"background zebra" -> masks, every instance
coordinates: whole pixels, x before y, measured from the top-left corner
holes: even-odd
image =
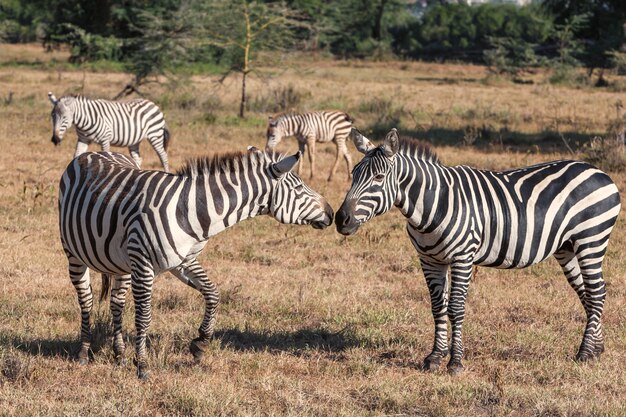
[[[484,171],[465,166],[449,167],[442,165],[429,149],[411,140],[399,140],[395,128],[386,137],[383,145],[376,148],[357,131],[353,131],[354,144],[365,156],[355,167],[352,185],[336,217],[337,230],[344,235],[352,235],[366,221],[389,210],[395,204],[408,220],[407,229],[411,240],[419,255],[431,298],[435,329],[434,348],[424,361],[424,369],[434,370],[448,353],[447,320],[449,315],[452,331],[448,371],[454,374],[462,371],[463,347],[461,333],[465,310],[465,302],[474,264],[502,268],[522,268],[539,262],[554,254],[567,279],[578,295],[586,311],[587,321],[584,336],[576,357],[580,362],[599,356],[604,349],[601,319],[605,297],[605,284],[602,274],[602,264],[610,234],[620,210],[620,200],[617,187],[606,174],[586,163],[574,161],[556,161],[504,172]]]
[[[94,142],[101,146],[102,151],[109,151],[110,146],[128,147],[131,155],[139,167],[142,161],[139,150],[140,142],[146,137],[158,155],[164,170],[169,173],[167,150],[170,134],[164,120],[164,116],[158,107],[150,101],[141,99],[119,102],[100,99],[94,100],[80,96],[65,96],[58,99],[49,91],[48,96],[53,105],[52,116],[53,131],[52,142],[56,145],[60,144],[66,131],[74,124],[76,128],[78,139],[74,156],[75,157],[87,151],[89,143]]]
[[[199,360],[214,329],[215,315],[219,294],[215,284],[210,281],[196,258],[211,236],[240,221],[261,214],[268,214],[283,223],[308,224],[320,229],[332,224],[333,212],[325,199],[303,183],[301,179],[290,171],[300,158],[300,153],[285,158],[253,149],[248,152],[223,155],[191,161],[174,175],[158,171],[139,170],[130,158],[118,153],[85,153],[72,160],[60,180],[59,215],[61,241],[69,262],[69,274],[77,293],[82,316],[80,362],[87,363],[91,337],[90,317],[93,301],[89,269],[105,274],[103,290],[107,288],[110,274],[114,279],[111,295],[111,309],[114,327],[114,352],[119,361],[123,359],[122,314],[127,290],[131,285],[135,303],[136,353],[139,378],[147,378],[146,335],[151,319],[151,299],[154,276],[167,270],[203,295],[206,307],[198,338],[193,340],[190,349],[195,358]]]
[[[336,145],[336,159],[328,178],[329,182],[333,177],[340,163],[341,155],[345,159],[349,178],[351,179],[352,161],[346,145],[346,140],[349,136],[353,121],[349,114],[339,111],[320,111],[300,114],[294,113],[285,113],[270,117],[267,133],[266,149],[274,149],[284,137],[295,136],[298,141],[300,151],[304,153],[305,147],[307,148],[311,171],[310,178],[315,176],[315,146],[316,142],[324,143],[334,141]],[[302,176],[302,161],[298,167],[298,174]]]

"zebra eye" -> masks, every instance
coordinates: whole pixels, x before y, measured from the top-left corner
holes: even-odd
[[[304,185],[303,184],[299,184],[294,187],[295,192],[296,191],[302,191],[304,189]]]
[[[379,182],[383,181],[385,177],[385,175],[383,174],[378,174],[374,176],[373,180]]]

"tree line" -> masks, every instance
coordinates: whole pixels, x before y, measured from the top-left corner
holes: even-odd
[[[550,65],[559,68],[586,66],[591,74],[594,69],[620,65],[626,67],[624,24],[626,20],[626,2],[622,0],[539,0],[525,6],[496,3],[468,5],[462,1],[430,0],[288,0],[280,2],[264,0],[0,0],[0,39],[6,42],[42,42],[46,49],[68,44],[71,52],[70,62],[108,60],[120,62],[136,77],[129,87],[131,92],[150,77],[195,64],[208,63],[243,74],[242,101],[245,101],[245,78],[251,71],[255,54],[263,50],[305,50],[324,51],[340,58],[384,59],[394,56],[406,59],[467,61],[487,64],[495,72],[517,76],[538,66]]]

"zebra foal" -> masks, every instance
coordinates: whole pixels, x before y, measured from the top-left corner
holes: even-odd
[[[349,178],[351,178],[352,162],[351,157],[347,149],[346,142],[352,127],[353,120],[347,113],[339,111],[319,111],[307,113],[283,113],[270,117],[267,133],[266,149],[273,150],[284,137],[294,136],[297,138],[300,152],[304,153],[305,148],[307,149],[311,172],[310,176],[311,180],[315,174],[315,142],[326,143],[334,140],[336,147],[336,158],[327,181],[332,180],[340,162],[342,155],[346,163]],[[302,161],[298,167],[298,174],[302,175]]]
[[[139,169],[131,158],[117,153],[84,153],[70,163],[61,178],[59,192],[59,221],[61,242],[69,264],[69,276],[77,292],[81,315],[81,349],[78,357],[81,364],[87,364],[91,337],[90,317],[93,303],[89,269],[103,274],[103,296],[108,287],[110,275],[114,280],[111,292],[111,311],[113,319],[113,349],[118,362],[123,360],[122,315],[127,291],[130,286],[135,303],[136,353],[138,377],[147,378],[146,334],[151,321],[152,286],[156,275],[168,270],[183,282],[201,293],[205,301],[205,311],[198,337],[191,342],[190,350],[196,360],[200,359],[214,330],[216,308],[219,300],[219,291],[196,259],[210,237],[242,220],[262,214],[268,214],[283,223],[306,224],[321,229],[332,224],[333,212],[324,198],[310,188],[291,170],[299,160],[300,153],[283,158],[275,154],[252,149],[248,152],[222,155],[212,158],[201,158],[190,162],[175,174]]]
[[[617,188],[608,175],[586,163],[577,161],[555,161],[503,172],[480,170],[465,166],[447,167],[426,147],[410,140],[400,140],[394,128],[386,137],[383,144],[378,148],[354,129],[352,133],[356,148],[366,156],[354,167],[352,184],[336,217],[336,230],[345,235],[350,235],[371,218],[386,212],[395,204],[407,219],[407,232],[419,256],[430,294],[435,333],[433,350],[424,360],[424,369],[435,370],[449,353],[448,371],[453,374],[462,372],[463,343],[462,336],[466,297],[474,265],[502,268],[524,268],[555,255],[569,283],[576,292],[586,312],[587,320],[583,338],[576,359],[582,362],[598,356],[605,350],[601,321],[606,291],[601,267],[610,235],[620,210],[620,199]],[[451,342],[448,348],[447,325],[448,317],[451,323]]]
[[[86,152],[91,141],[101,146],[102,151],[108,152],[111,146],[128,147],[133,160],[140,166],[142,162],[139,150],[141,141],[147,139],[158,155],[164,170],[169,172],[167,151],[170,135],[162,113],[156,104],[144,99],[139,99],[120,102],[100,99],[93,100],[82,96],[65,96],[58,99],[49,91],[48,98],[54,106],[51,113],[53,129],[52,141],[56,146],[60,144],[67,130],[74,124],[78,138],[74,158]]]

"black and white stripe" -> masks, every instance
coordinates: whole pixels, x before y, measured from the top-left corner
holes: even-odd
[[[111,308],[114,325],[114,351],[118,359],[123,359],[122,316],[127,291],[131,286],[136,308],[136,352],[139,377],[147,377],[146,335],[151,319],[151,300],[154,277],[164,271],[169,271],[203,295],[206,307],[198,338],[191,343],[191,351],[198,360],[214,330],[215,312],[219,297],[218,291],[196,259],[210,237],[243,220],[261,214],[268,214],[283,223],[309,224],[316,228],[324,228],[332,223],[333,212],[325,199],[306,185],[291,170],[299,160],[300,153],[284,158],[254,149],[248,152],[201,159],[189,163],[175,174],[138,169],[132,159],[117,153],[85,153],[74,159],[66,169],[60,182],[59,209],[61,241],[69,262],[69,275],[77,292],[82,317],[80,362],[87,363],[91,337],[90,320],[93,298],[90,282],[89,269],[104,274],[103,292],[107,290],[109,275],[114,279],[111,295]]]
[[[355,166],[352,186],[336,216],[336,224],[339,232],[346,235],[354,234],[362,223],[387,211],[395,204],[407,218],[409,236],[419,255],[430,293],[435,324],[435,338],[433,351],[424,361],[425,369],[435,369],[448,353],[447,322],[449,317],[452,330],[448,368],[452,374],[462,371],[463,346],[461,332],[465,311],[465,300],[474,265],[502,268],[522,268],[539,262],[553,255],[560,264],[567,279],[578,295],[587,314],[585,333],[576,357],[580,362],[599,356],[604,349],[601,319],[605,297],[605,284],[602,273],[602,264],[610,234],[620,210],[620,199],[617,188],[608,175],[586,163],[577,161],[556,161],[504,172],[486,171],[464,166],[446,167],[427,148],[411,140],[399,140],[395,128],[387,136],[383,145],[375,147],[355,129],[353,136],[356,146],[366,156]]]
[[[56,145],[60,144],[66,131],[74,124],[76,128],[78,139],[74,157],[86,152],[89,144],[93,142],[101,146],[102,151],[108,152],[111,146],[128,147],[131,155],[139,167],[142,161],[139,150],[140,144],[143,139],[147,139],[157,153],[159,157],[164,170],[169,171],[167,151],[170,134],[161,111],[153,102],[143,99],[139,99],[121,102],[98,99],[94,100],[80,96],[66,96],[58,99],[49,91],[48,96],[54,107],[51,114],[52,118],[53,130],[52,142]]]
[[[351,130],[353,121],[347,113],[339,111],[318,111],[307,113],[285,113],[270,117],[267,133],[267,149],[274,149],[284,137],[295,136],[298,141],[300,151],[304,153],[305,147],[307,148],[311,171],[310,177],[313,178],[315,174],[315,146],[316,142],[324,143],[334,141],[336,145],[336,159],[328,178],[329,182],[336,172],[342,155],[346,162],[349,176],[351,179],[352,161],[345,142]],[[302,161],[298,167],[298,175],[302,174]]]

